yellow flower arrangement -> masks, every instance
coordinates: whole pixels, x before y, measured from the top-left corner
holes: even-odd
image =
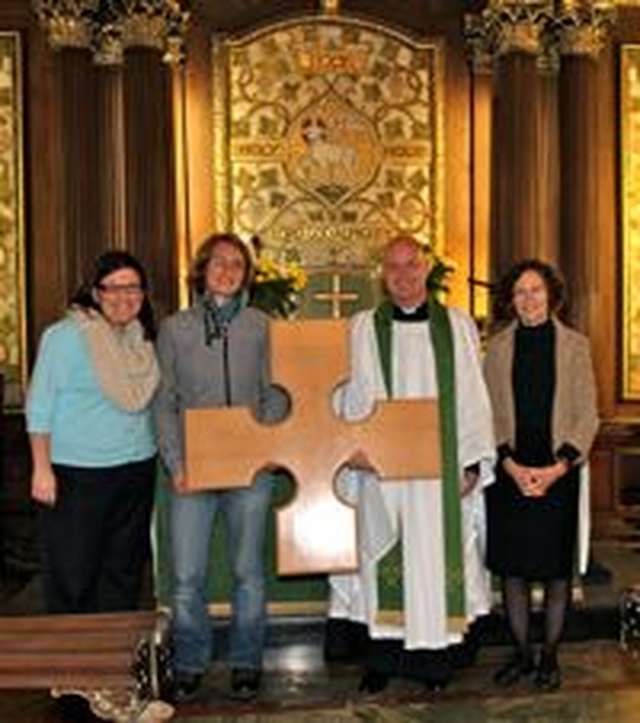
[[[279,262],[267,254],[261,253],[258,257],[255,268],[255,274],[250,293],[250,304],[273,316],[287,318],[296,311],[300,303],[300,292],[307,286],[307,276],[305,271],[299,264],[291,262]]]

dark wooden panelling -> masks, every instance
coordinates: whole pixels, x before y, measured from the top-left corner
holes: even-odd
[[[621,420],[607,421],[601,425],[591,457],[591,499],[595,522],[596,531],[600,522],[605,522],[613,517],[632,518],[640,518],[640,420]]]
[[[616,510],[622,513],[640,517],[640,447],[631,447],[623,449],[613,449],[614,475],[614,501]]]
[[[36,570],[39,566],[35,520],[35,508],[30,499],[30,465],[28,441],[23,416],[16,414],[5,415],[2,433],[3,455],[0,461],[2,465],[2,494],[0,498],[0,527],[3,537],[3,565],[14,575],[26,575]]]
[[[592,511],[596,516],[600,514],[610,515],[614,507],[614,502],[613,487],[611,483],[613,472],[612,457],[609,451],[596,449],[592,453],[590,458],[591,474],[591,503]]]

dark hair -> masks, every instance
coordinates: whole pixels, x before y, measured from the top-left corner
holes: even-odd
[[[191,266],[189,277],[189,284],[193,292],[199,297],[206,292],[206,275],[207,267],[217,246],[221,244],[231,245],[241,253],[245,262],[245,272],[242,282],[242,289],[248,289],[253,281],[254,269],[253,259],[249,248],[237,234],[230,233],[218,233],[208,236],[200,245],[197,250]]]
[[[95,298],[94,291],[100,288],[102,280],[114,272],[123,269],[131,269],[136,272],[140,280],[140,285],[145,293],[138,318],[144,330],[145,338],[154,340],[156,332],[153,310],[147,294],[149,287],[147,275],[141,263],[131,253],[121,250],[108,250],[95,259],[89,272],[86,276],[85,280],[75,293],[70,300],[70,304],[101,311],[100,307]]]
[[[547,289],[549,313],[554,314],[560,310],[564,303],[564,282],[558,270],[552,265],[536,258],[529,258],[516,263],[506,272],[498,283],[496,290],[495,309],[495,316],[499,319],[513,318],[515,314],[513,303],[513,288],[522,275],[528,271],[533,271],[541,277]]]

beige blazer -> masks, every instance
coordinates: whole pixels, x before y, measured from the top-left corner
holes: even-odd
[[[598,417],[596,387],[588,339],[583,335],[567,327],[558,320],[553,318],[556,334],[556,380],[552,416],[552,436],[553,448],[556,452],[564,443],[570,444],[580,452],[578,463],[586,461],[598,428]],[[515,448],[515,409],[512,384],[512,371],[515,331],[518,321],[514,321],[506,328],[490,339],[484,363],[484,370],[493,409],[495,434],[498,447],[506,444]]]

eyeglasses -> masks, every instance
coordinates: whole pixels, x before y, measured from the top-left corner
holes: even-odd
[[[140,284],[100,284],[98,287],[102,293],[108,296],[117,296],[121,295],[128,296],[139,296],[143,294],[144,290]]]

